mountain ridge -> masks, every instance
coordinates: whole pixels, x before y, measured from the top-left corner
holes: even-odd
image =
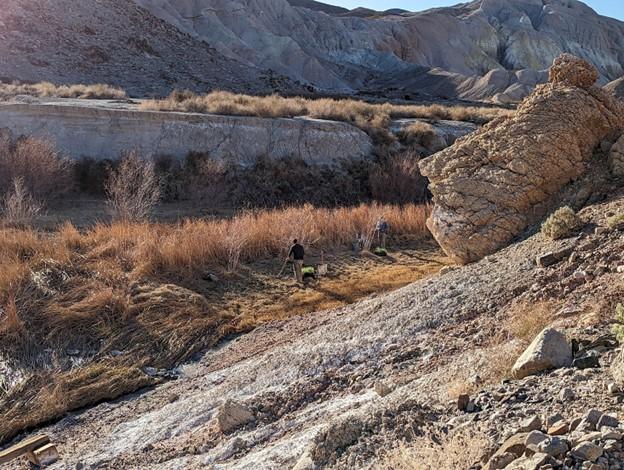
[[[599,69],[601,86],[624,76],[624,58],[618,51],[624,49],[624,22],[598,15],[594,10],[577,0],[481,0],[414,13],[362,15],[311,0],[127,0],[113,5],[110,1],[85,0],[80,9],[101,21],[96,25],[90,24],[89,15],[71,12],[65,20],[60,9],[38,0],[28,2],[37,18],[50,18],[42,28],[5,28],[0,55],[9,58],[0,65],[0,77],[22,80],[82,81],[91,82],[100,77],[139,94],[163,94],[178,87],[206,91],[218,88],[237,91],[295,93],[303,91],[346,94],[367,93],[389,97],[468,99],[507,103],[520,100],[546,78],[545,70],[560,53],[569,52],[592,62]],[[0,13],[0,23],[25,25],[28,21],[28,9],[17,0],[9,0],[7,9]],[[72,56],[72,45],[85,43],[96,57],[108,48],[114,52],[106,63],[90,64]],[[121,17],[120,8],[132,11],[136,18],[131,26]],[[132,70],[147,70],[149,80],[132,78]],[[160,64],[148,51],[159,49]],[[101,13],[106,9],[115,13],[107,17]],[[99,32],[94,36],[84,32],[90,30]],[[115,40],[115,32],[126,41]]]

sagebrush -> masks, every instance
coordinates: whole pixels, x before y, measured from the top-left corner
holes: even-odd
[[[545,220],[541,227],[541,233],[549,238],[556,240],[570,237],[576,234],[582,225],[582,221],[573,209],[567,206],[558,209]]]

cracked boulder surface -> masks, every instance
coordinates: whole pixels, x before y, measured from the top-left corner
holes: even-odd
[[[473,262],[504,247],[529,226],[541,219],[552,207],[561,189],[585,173],[594,150],[605,138],[624,126],[624,105],[610,93],[594,85],[598,74],[592,65],[571,55],[565,54],[555,60],[551,68],[549,83],[539,86],[534,93],[525,100],[513,116],[493,121],[480,130],[458,141],[451,147],[420,162],[421,172],[430,179],[435,206],[428,223],[431,232],[447,254],[460,263]]]

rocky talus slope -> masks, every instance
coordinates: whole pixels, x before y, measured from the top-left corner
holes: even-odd
[[[624,354],[610,331],[616,304],[624,299],[624,238],[620,227],[609,222],[614,215],[624,214],[623,181],[612,174],[608,163],[613,141],[605,142],[594,155],[595,174],[586,175],[570,186],[570,193],[590,202],[579,214],[583,224],[568,240],[552,241],[539,233],[470,265],[450,269],[388,295],[370,298],[346,308],[316,313],[288,321],[272,323],[220,346],[197,361],[167,372],[144,368],[146,374],[163,376],[168,381],[154,389],[75,413],[37,432],[47,432],[57,444],[62,459],[49,468],[147,469],[212,468],[262,469],[393,468],[394,448],[415,449],[411,468],[618,469],[622,459],[622,417]],[[451,460],[452,449],[434,448],[435,452],[423,455],[423,439],[439,443],[461,432],[471,436],[460,452],[464,461]],[[556,329],[556,343],[535,340],[526,354],[521,353],[544,325]],[[511,368],[523,371],[521,379],[512,378]],[[562,359],[547,361],[551,353]]]
[[[317,2],[277,0],[86,0],[80,1],[6,0],[0,13],[0,76],[1,80],[51,81],[64,83],[105,82],[126,88],[133,95],[165,94],[175,88],[202,91],[218,88],[238,91],[298,93],[313,91],[348,93],[361,92],[411,98],[457,98],[503,102],[518,101],[531,92],[537,83],[545,82],[547,66],[560,54],[568,51],[594,63],[599,71],[601,85],[620,78],[624,72],[620,51],[624,45],[624,23],[599,15],[577,0],[478,0],[463,4],[416,13],[390,10],[381,14],[364,10],[348,12]]]
[[[538,87],[534,93],[523,102],[514,116],[491,122],[480,130],[458,141],[451,147],[420,162],[421,173],[430,178],[435,207],[427,225],[446,253],[458,262],[471,262],[496,251],[538,220],[557,203],[560,190],[568,183],[578,178],[586,172],[594,150],[604,139],[620,132],[624,125],[624,105],[611,94],[595,85],[599,73],[589,63],[569,55],[561,55],[550,69],[549,83]]]

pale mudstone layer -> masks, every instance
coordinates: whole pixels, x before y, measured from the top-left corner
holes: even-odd
[[[369,158],[372,154],[372,143],[367,134],[355,127],[345,123],[298,118],[292,119],[272,119],[252,117],[205,115],[201,114],[139,111],[132,109],[121,109],[113,104],[88,105],[83,101],[69,101],[54,103],[20,103],[0,104],[0,129],[9,131],[15,137],[25,135],[51,139],[63,153],[72,158],[89,157],[99,159],[116,159],[123,152],[136,149],[145,157],[165,155],[183,159],[189,152],[204,152],[214,158],[244,166],[252,164],[260,157],[301,159],[311,164],[333,165],[340,161]]]

